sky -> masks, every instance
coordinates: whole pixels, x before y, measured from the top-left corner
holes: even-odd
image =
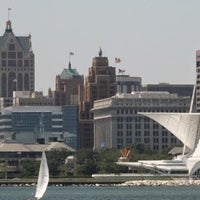
[[[8,8],[12,8],[9,14],[13,31],[16,36],[26,36],[31,34],[32,48],[35,55],[35,90],[42,91],[46,94],[49,88],[55,91],[55,80],[56,76],[62,73],[63,69],[68,67],[69,57],[70,52],[75,53],[71,58],[72,68],[76,68],[80,74],[87,76],[89,68],[92,66],[92,59],[97,56],[100,46],[103,52],[103,56],[108,57],[110,66],[116,67],[116,75],[119,69],[125,70],[125,74],[138,77],[142,77],[142,84],[162,83],[181,84],[195,84],[195,68],[196,50],[200,49],[200,0],[17,0],[0,0],[0,35],[4,35],[6,23],[8,19]],[[121,58],[121,62],[115,65],[115,57]]]

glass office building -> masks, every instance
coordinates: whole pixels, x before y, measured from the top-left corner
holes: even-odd
[[[8,107],[1,110],[0,121],[0,138],[2,139],[13,140],[17,142],[24,143],[46,143],[54,141],[57,141],[66,143],[73,148],[76,148],[78,131],[78,107],[75,105],[66,105],[64,106],[22,106]]]

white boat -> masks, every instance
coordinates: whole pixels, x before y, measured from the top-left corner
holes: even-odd
[[[47,159],[44,151],[43,150],[40,166],[39,173],[37,183],[35,195],[35,199],[39,200],[40,199],[42,198],[47,188],[49,180],[49,170],[47,162]]]

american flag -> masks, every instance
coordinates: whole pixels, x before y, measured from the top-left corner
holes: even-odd
[[[115,58],[115,63],[120,63],[121,61],[121,59],[116,57]]]
[[[125,71],[126,70],[120,69],[119,68],[119,73],[124,73]]]

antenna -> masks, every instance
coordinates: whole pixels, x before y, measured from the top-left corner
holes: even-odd
[[[8,22],[10,19],[10,14],[11,8],[8,8]]]

